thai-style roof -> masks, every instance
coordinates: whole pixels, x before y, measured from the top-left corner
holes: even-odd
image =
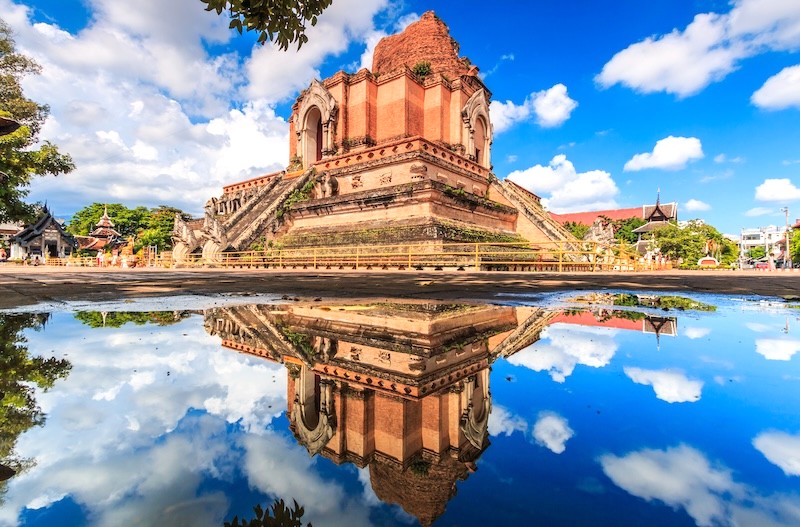
[[[73,247],[77,247],[77,243],[73,236],[65,231],[63,227],[52,215],[45,205],[43,213],[33,224],[27,226],[16,234],[12,240],[22,246],[27,246],[32,241],[42,235],[47,228],[51,227],[55,228],[64,239]]]
[[[661,203],[658,199],[655,204],[649,205],[643,205],[639,207],[581,212],[562,214],[550,213],[552,218],[562,224],[569,222],[578,223],[590,226],[596,221],[602,217],[606,217],[611,220],[625,220],[633,218],[639,218],[649,221],[658,221],[677,220],[677,202],[665,203]]]
[[[97,223],[95,229],[89,235],[96,238],[120,238],[122,235],[113,228],[115,224],[109,218],[106,205],[103,215]]]
[[[669,221],[649,221],[649,222],[632,231],[633,233],[640,234],[650,232],[658,228],[669,224]]]

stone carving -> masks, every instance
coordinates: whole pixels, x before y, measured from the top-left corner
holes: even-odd
[[[190,251],[197,247],[199,243],[193,231],[183,219],[180,213],[175,214],[174,226],[172,236],[173,244],[182,243],[188,247]]]
[[[381,185],[387,185],[391,183],[392,181],[392,177],[391,173],[386,173],[388,174],[381,175],[379,179],[380,186]]]
[[[360,174],[352,177],[351,182],[351,187],[355,189],[356,188],[361,188],[363,185]]]
[[[322,176],[320,180],[320,184],[319,188],[322,198],[334,196],[338,194],[338,181],[336,177],[331,175],[326,172]]]

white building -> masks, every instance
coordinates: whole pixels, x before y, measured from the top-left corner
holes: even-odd
[[[742,229],[739,243],[742,253],[746,253],[756,247],[763,247],[768,255],[778,256],[781,252],[781,243],[785,236],[786,230],[786,226],[779,226],[771,225],[766,227]]]

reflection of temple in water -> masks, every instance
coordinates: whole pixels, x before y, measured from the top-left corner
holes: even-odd
[[[449,500],[455,495],[457,483],[476,469],[475,462],[488,446],[488,420],[491,409],[489,366],[498,356],[508,357],[538,341],[542,330],[554,322],[676,335],[677,319],[616,310],[583,310],[551,311],[542,308],[411,302],[349,305],[296,304],[225,307],[205,312],[206,330],[221,337],[225,347],[285,364],[288,370],[287,412],[293,434],[312,456],[319,454],[338,464],[349,463],[368,468],[374,493],[384,502],[396,503],[426,526],[443,514]]]
[[[338,464],[348,462],[360,467],[368,466],[373,490],[382,501],[398,504],[426,526],[440,516],[456,491],[456,481],[464,479],[476,468],[475,462],[489,444],[487,427],[491,404],[488,366],[500,351],[535,341],[551,314],[539,309],[432,303],[405,303],[401,304],[252,306],[213,309],[205,314],[207,331],[221,336],[226,347],[285,363],[289,371],[288,410],[291,431],[312,455],[320,454]]]

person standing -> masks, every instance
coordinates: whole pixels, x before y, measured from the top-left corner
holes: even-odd
[[[103,262],[104,256],[102,250],[98,250],[96,258],[97,258],[97,265],[98,267],[102,267],[103,266]]]

